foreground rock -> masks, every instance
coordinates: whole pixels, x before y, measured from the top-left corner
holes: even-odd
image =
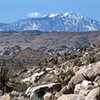
[[[84,75],[80,73],[76,73],[76,75],[72,77],[72,78],[69,82],[68,84],[74,87],[76,84],[80,84],[84,79],[85,81],[85,79]]]
[[[27,95],[30,95],[30,100],[42,100],[44,95],[48,92],[51,93],[53,93],[61,90],[62,87],[61,84],[57,83],[50,83],[52,84],[38,86],[37,87],[29,88],[26,92]],[[51,95],[49,93],[49,95],[51,99]]]
[[[62,93],[67,94],[75,92],[74,91],[75,85],[80,84],[84,79],[85,81],[85,76],[84,78],[83,74],[79,73],[76,73],[71,79],[68,84],[68,85],[64,87],[61,91]]]
[[[1,97],[0,96],[0,100],[11,100],[11,98],[9,94],[6,95]]]
[[[99,62],[92,64],[88,65],[86,69],[84,71],[84,75],[89,78],[89,79],[93,81],[96,77],[100,75],[100,62]]]
[[[70,94],[68,95],[63,95],[56,100],[84,100],[86,98],[81,95],[75,94]]]
[[[66,95],[63,95],[56,100],[100,100],[100,87],[95,88],[91,90],[90,86],[89,88],[86,88],[91,85],[93,87],[91,84],[91,82],[87,82],[87,83],[86,82],[83,82],[81,85],[79,84],[76,86],[75,91],[76,93],[75,94],[66,94]],[[81,87],[83,83],[86,83],[86,84],[83,85],[88,85],[84,87]],[[82,88],[84,88],[83,90]],[[88,89],[86,90],[86,89]],[[87,84],[88,83],[88,84]],[[77,89],[76,88],[77,88]],[[77,90],[77,91],[76,91]]]
[[[51,94],[53,93],[48,92],[44,95],[43,100],[56,100],[56,97],[55,99],[54,95]]]
[[[30,77],[23,80],[21,81],[23,82],[27,82],[25,83],[29,82],[32,83],[39,79],[39,78],[45,74],[45,72],[39,72],[41,73],[36,73]]]
[[[100,100],[100,87],[96,88],[91,91],[90,92],[85,99],[86,100]]]
[[[73,92],[75,87],[77,84],[81,84],[83,81],[84,80],[94,81],[95,80],[99,85],[100,83],[99,84],[100,70],[100,62],[96,62],[98,63],[94,63],[87,66],[82,66],[82,68],[78,71],[76,73],[71,79],[66,87],[63,88],[62,91],[64,94],[72,93]],[[84,84],[89,84],[89,83],[84,81]]]
[[[10,93],[10,96],[11,100],[29,100],[29,96],[24,93],[13,91]]]

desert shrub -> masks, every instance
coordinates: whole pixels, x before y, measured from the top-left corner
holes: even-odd
[[[71,70],[69,70],[65,73],[63,73],[58,76],[55,81],[55,82],[60,83],[63,85],[66,85],[74,74],[75,73]]]
[[[75,54],[73,54],[69,56],[68,59],[74,59],[78,56]]]
[[[100,61],[100,59],[96,56],[90,56],[86,58],[86,64],[89,64],[94,63]]]
[[[44,66],[48,66],[48,62],[49,63],[46,57],[44,60]]]
[[[48,61],[46,57],[44,60],[45,63],[48,63]]]
[[[13,85],[12,89],[19,92],[23,92],[26,91],[26,90],[28,87],[25,83],[17,82]]]
[[[7,68],[3,66],[2,66],[0,70],[0,82],[6,84],[9,80],[8,68]]]
[[[72,55],[66,56],[65,55],[64,60],[69,60],[74,59],[79,55],[75,54],[70,54]]]
[[[95,48],[92,47],[88,48],[88,50],[89,52],[95,50],[93,49]]]
[[[17,82],[16,81],[16,77],[20,76],[18,74],[14,74],[10,75],[12,74],[10,73],[8,68],[5,64],[4,61],[0,67],[0,90],[2,90],[3,94],[6,93],[8,93],[12,91],[13,90],[15,90],[21,92],[25,91],[27,89],[27,85],[23,83]]]
[[[0,88],[3,92],[3,94],[7,92],[10,92],[12,90],[10,86],[8,84],[10,81],[10,77],[8,68],[3,65],[2,65],[0,69]]]
[[[57,65],[58,63],[58,57],[54,57],[56,58],[53,58],[52,63],[53,65]]]
[[[68,56],[63,56],[65,57],[61,60],[66,60],[64,61],[68,60]]]
[[[19,75],[18,73],[14,73],[11,77],[13,79],[17,78]]]
[[[41,69],[42,69],[43,65],[42,62],[39,62],[37,68],[38,70],[38,68]]]

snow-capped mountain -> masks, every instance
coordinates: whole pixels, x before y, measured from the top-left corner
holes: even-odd
[[[54,31],[59,31],[57,32],[61,31],[59,32],[63,31],[61,32],[66,31],[76,32],[85,31],[89,31],[100,30],[100,22],[87,17],[80,14],[77,14],[72,12],[68,12],[63,14],[57,14],[59,13],[47,15],[43,17],[37,18],[31,18],[19,20],[13,23],[7,24],[0,24],[0,30],[5,31],[12,31],[10,30],[17,31],[33,30],[45,31],[47,32]]]

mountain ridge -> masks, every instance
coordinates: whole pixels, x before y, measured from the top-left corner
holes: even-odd
[[[94,20],[88,17],[84,16],[80,14],[78,14],[71,12],[66,12],[68,13],[60,14],[58,13],[54,14],[50,14],[43,17],[35,18],[22,19],[12,23],[8,24],[2,24],[1,22],[0,26],[0,30],[3,31],[12,31],[10,30],[21,32],[19,31],[32,30],[37,30],[45,32],[57,31],[58,32],[63,32],[67,31],[72,32],[77,32],[92,31],[100,30],[100,21]]]

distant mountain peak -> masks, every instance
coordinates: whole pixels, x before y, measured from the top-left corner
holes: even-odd
[[[54,14],[50,14],[49,17],[51,18],[55,17],[59,15],[59,13],[52,13]]]
[[[70,12],[67,12],[65,13],[64,14],[65,17],[70,14]]]
[[[38,16],[38,15],[42,17],[36,18],[32,17],[31,18],[19,20],[16,22],[8,24],[0,24],[0,30],[7,31],[12,31],[10,30],[17,31],[33,30],[37,30],[47,32],[54,31],[61,32],[68,31],[72,32],[76,32],[91,31],[100,30],[100,22],[92,19],[88,17],[81,15],[83,14],[79,14],[72,12],[67,12],[63,14],[59,13],[54,13],[47,15],[43,16],[42,14],[42,16],[39,13],[33,13],[33,16],[37,16]]]

